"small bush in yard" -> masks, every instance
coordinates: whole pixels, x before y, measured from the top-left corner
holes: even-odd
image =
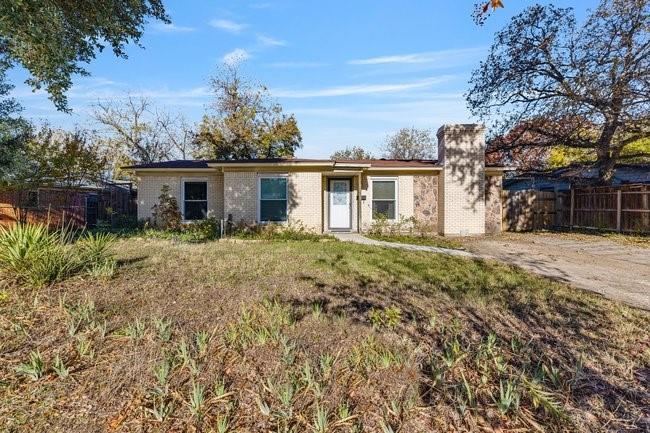
[[[300,221],[293,221],[286,224],[267,224],[261,225],[257,224],[253,225],[243,224],[236,227],[232,234],[234,237],[244,239],[274,240],[295,241],[305,240],[316,241],[329,237],[312,232]]]
[[[152,207],[152,217],[154,226],[159,229],[175,231],[180,230],[181,226],[182,216],[176,198],[171,195],[169,185],[162,185],[161,192],[158,203]]]

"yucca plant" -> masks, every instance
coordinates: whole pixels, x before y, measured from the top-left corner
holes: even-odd
[[[68,226],[56,231],[51,231],[43,224],[16,224],[8,228],[0,227],[0,265],[19,281],[37,287],[41,287],[59,280],[73,273],[77,269],[77,264],[70,246],[73,238],[73,232]]]
[[[190,409],[191,414],[195,417],[196,420],[200,422],[203,418],[204,414],[203,412],[204,406],[205,401],[204,388],[201,384],[193,383],[192,388],[190,395],[188,404]]]
[[[154,402],[151,408],[146,408],[146,411],[151,414],[156,421],[161,422],[165,421],[172,413],[174,409],[173,402],[169,401],[168,402],[164,396],[158,396],[154,398]]]
[[[312,427],[315,433],[324,433],[328,430],[329,424],[328,417],[329,415],[328,410],[318,405],[317,406],[314,415]]]
[[[106,262],[112,256],[109,252],[110,247],[114,243],[116,238],[113,234],[105,233],[100,233],[86,232],[77,242],[77,243],[82,261],[89,267]]]
[[[35,381],[42,377],[45,371],[45,364],[39,350],[37,350],[30,353],[29,362],[20,365],[16,367],[15,371],[20,374],[27,376]]]
[[[153,324],[157,332],[159,339],[164,342],[168,342],[171,340],[172,330],[172,324],[171,320],[163,318],[153,318]]]
[[[519,395],[517,391],[516,385],[512,380],[507,380],[504,388],[504,380],[500,381],[499,394],[499,398],[495,400],[497,407],[502,415],[506,415],[509,411],[517,410],[519,406]]]
[[[54,360],[53,369],[59,378],[63,379],[69,376],[69,368],[66,367],[63,361],[59,355],[57,353]]]
[[[210,335],[205,331],[200,331],[195,334],[195,342],[197,351],[199,356],[204,356],[207,351],[207,347],[210,339]]]
[[[92,345],[92,341],[82,336],[78,339],[76,347],[78,353],[80,357],[85,358],[90,358],[90,359],[94,358],[95,353]]]
[[[164,360],[163,362],[155,366],[153,370],[154,375],[157,381],[158,386],[156,389],[158,392],[163,394],[166,393],[167,385],[168,378],[171,371],[171,366],[169,360]]]

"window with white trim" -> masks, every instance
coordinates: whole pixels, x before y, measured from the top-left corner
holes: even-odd
[[[264,176],[259,178],[259,222],[282,222],[287,221],[287,192],[288,180],[286,176]]]
[[[396,194],[397,182],[393,179],[372,180],[372,215],[373,219],[383,216],[387,219],[392,220],[396,220]]]
[[[183,218],[187,221],[202,220],[207,218],[208,209],[207,196],[207,181],[188,180],[183,181]]]

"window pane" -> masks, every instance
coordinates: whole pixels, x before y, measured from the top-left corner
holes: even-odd
[[[373,181],[373,199],[395,200],[395,181]]]
[[[207,182],[184,182],[184,196],[185,200],[207,200]]]
[[[287,219],[287,204],[286,200],[260,200],[260,221],[265,222],[269,221],[273,222],[286,221]]]
[[[261,199],[286,200],[286,194],[287,178],[260,178],[261,194]]]
[[[379,215],[383,215],[388,219],[395,220],[395,201],[373,201],[372,205],[373,209],[373,218],[375,218]]]
[[[207,201],[199,202],[187,202],[186,200],[184,207],[184,220],[199,220],[207,218]]]

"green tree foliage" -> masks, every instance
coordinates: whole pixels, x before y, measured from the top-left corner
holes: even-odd
[[[432,131],[425,129],[418,129],[414,127],[402,128],[394,134],[388,136],[382,146],[384,157],[391,159],[403,159],[407,160],[414,159],[434,159],[436,151],[436,141]]]
[[[266,88],[242,78],[234,66],[225,66],[210,82],[216,97],[212,113],[204,116],[198,127],[196,138],[197,149],[195,157],[207,159],[240,159],[292,157],[296,149],[301,147],[302,138],[294,115],[285,115],[280,105],[272,101]]]
[[[70,132],[53,130],[47,126],[36,132],[31,132],[20,151],[20,157],[23,163],[13,171],[5,180],[5,187],[20,190],[32,187],[49,186],[78,187],[87,183],[93,183],[101,181],[106,168],[106,158],[96,140],[87,132],[83,130],[77,130]]]
[[[13,86],[6,81],[6,72],[9,67],[8,61],[4,61],[0,57],[0,186],[5,183],[15,170],[23,163],[22,158],[22,152],[26,138],[29,134],[30,127],[27,121],[20,117],[21,108],[17,101],[9,96]]]
[[[345,149],[334,152],[330,157],[330,159],[335,160],[356,160],[373,159],[372,154],[359,146],[352,146],[350,147],[346,147]]]
[[[35,89],[45,88],[58,109],[68,111],[66,92],[71,86],[73,74],[89,75],[82,65],[92,62],[97,53],[109,47],[117,57],[126,58],[126,46],[131,43],[138,45],[148,18],[169,22],[161,0],[2,0],[0,4],[0,53],[8,62],[21,64],[31,75],[27,83]]]
[[[492,144],[498,150],[506,152],[519,148],[534,147],[578,149],[594,154],[602,184],[612,179],[615,164],[649,156],[645,150],[629,152],[630,145],[650,136],[650,0],[603,0],[581,25],[577,24],[572,9],[535,5],[514,17],[508,26],[496,34],[489,56],[473,74],[467,100],[472,114],[491,124]]]

